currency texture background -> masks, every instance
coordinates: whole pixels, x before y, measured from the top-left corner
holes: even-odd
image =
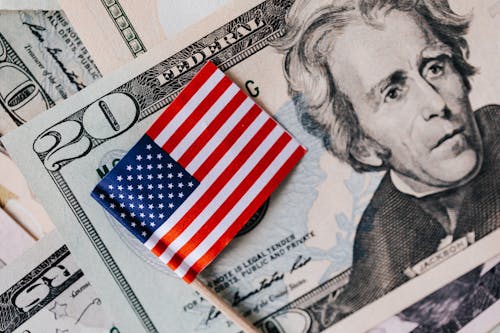
[[[174,37],[165,37],[160,19],[156,16],[148,29],[144,19],[156,3],[150,0],[141,9],[127,1],[97,1],[80,4],[61,1],[83,36],[97,35],[94,41],[87,37],[89,50],[100,48],[95,54],[96,62],[106,74],[124,64],[121,68],[7,135],[2,141],[29,181],[34,193],[40,198],[81,268],[120,325],[134,331],[163,332],[175,327],[176,331],[236,332],[237,328],[206,301],[175,277],[90,198],[91,189],[120,159],[193,76],[204,61],[210,59],[271,114],[309,150],[305,158],[253,218],[248,227],[201,275],[203,281],[264,332],[366,331],[390,316],[410,324],[411,329],[430,330],[430,323],[420,324],[416,317],[426,312],[419,305],[433,306],[424,298],[472,270],[482,273],[482,263],[499,253],[498,230],[466,235],[446,243],[448,248],[433,249],[421,262],[413,262],[405,272],[407,279],[399,288],[370,299],[367,305],[342,321],[336,304],[353,276],[354,241],[362,218],[383,177],[383,172],[359,173],[334,157],[314,131],[305,131],[304,121],[296,116],[307,112],[307,106],[301,96],[291,95],[284,71],[287,67],[280,44],[294,1],[267,0],[233,3]],[[499,20],[496,1],[478,2],[450,1],[450,5],[460,14],[474,13],[470,28],[466,37],[470,47],[470,62],[481,70],[471,78],[471,110],[481,109],[493,114],[499,101],[496,76],[500,69],[497,57],[500,45],[494,32]],[[464,329],[481,313],[494,308],[496,279],[492,279],[493,286],[483,296],[492,300],[450,330]],[[90,8],[96,13],[96,25],[84,24]],[[116,52],[116,57],[110,57],[103,47],[105,40]],[[445,331],[450,320],[433,325]],[[483,277],[495,276],[497,269],[492,267]],[[487,148],[497,157],[498,146],[492,145]],[[498,195],[490,209],[495,212]],[[449,248],[459,249],[450,256]],[[434,260],[443,262],[434,267]],[[382,284],[390,283],[380,278]]]

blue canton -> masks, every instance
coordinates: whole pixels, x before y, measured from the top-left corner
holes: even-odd
[[[145,134],[141,139],[105,177],[101,181],[93,191],[92,196],[96,199],[119,221],[143,243],[149,238],[154,231],[158,229],[198,186],[199,182],[176,162],[149,137]]]

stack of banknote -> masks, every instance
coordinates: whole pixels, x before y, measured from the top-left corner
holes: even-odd
[[[412,1],[322,0],[219,0],[215,1],[175,0],[37,0],[0,1],[0,332],[240,332],[239,328],[167,268],[89,196],[94,187],[130,149],[207,60],[211,60],[308,149],[306,156],[214,262],[201,275],[201,280],[264,333],[368,332],[375,333],[500,332],[500,225],[499,146],[500,0],[416,0]]]

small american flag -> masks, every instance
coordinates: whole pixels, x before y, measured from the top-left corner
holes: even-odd
[[[208,62],[163,113],[140,140],[126,155],[102,180],[92,192],[92,196],[97,200],[150,250],[189,284],[216,257],[259,208],[305,153],[305,149],[274,120],[239,89],[227,76],[212,63]]]

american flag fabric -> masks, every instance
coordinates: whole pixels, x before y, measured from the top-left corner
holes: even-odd
[[[192,282],[196,277],[222,250],[259,208],[305,153],[305,149],[283,128],[239,89],[226,75],[209,61],[160,116],[141,139],[101,181],[92,192],[92,196],[151,251],[188,283]]]

